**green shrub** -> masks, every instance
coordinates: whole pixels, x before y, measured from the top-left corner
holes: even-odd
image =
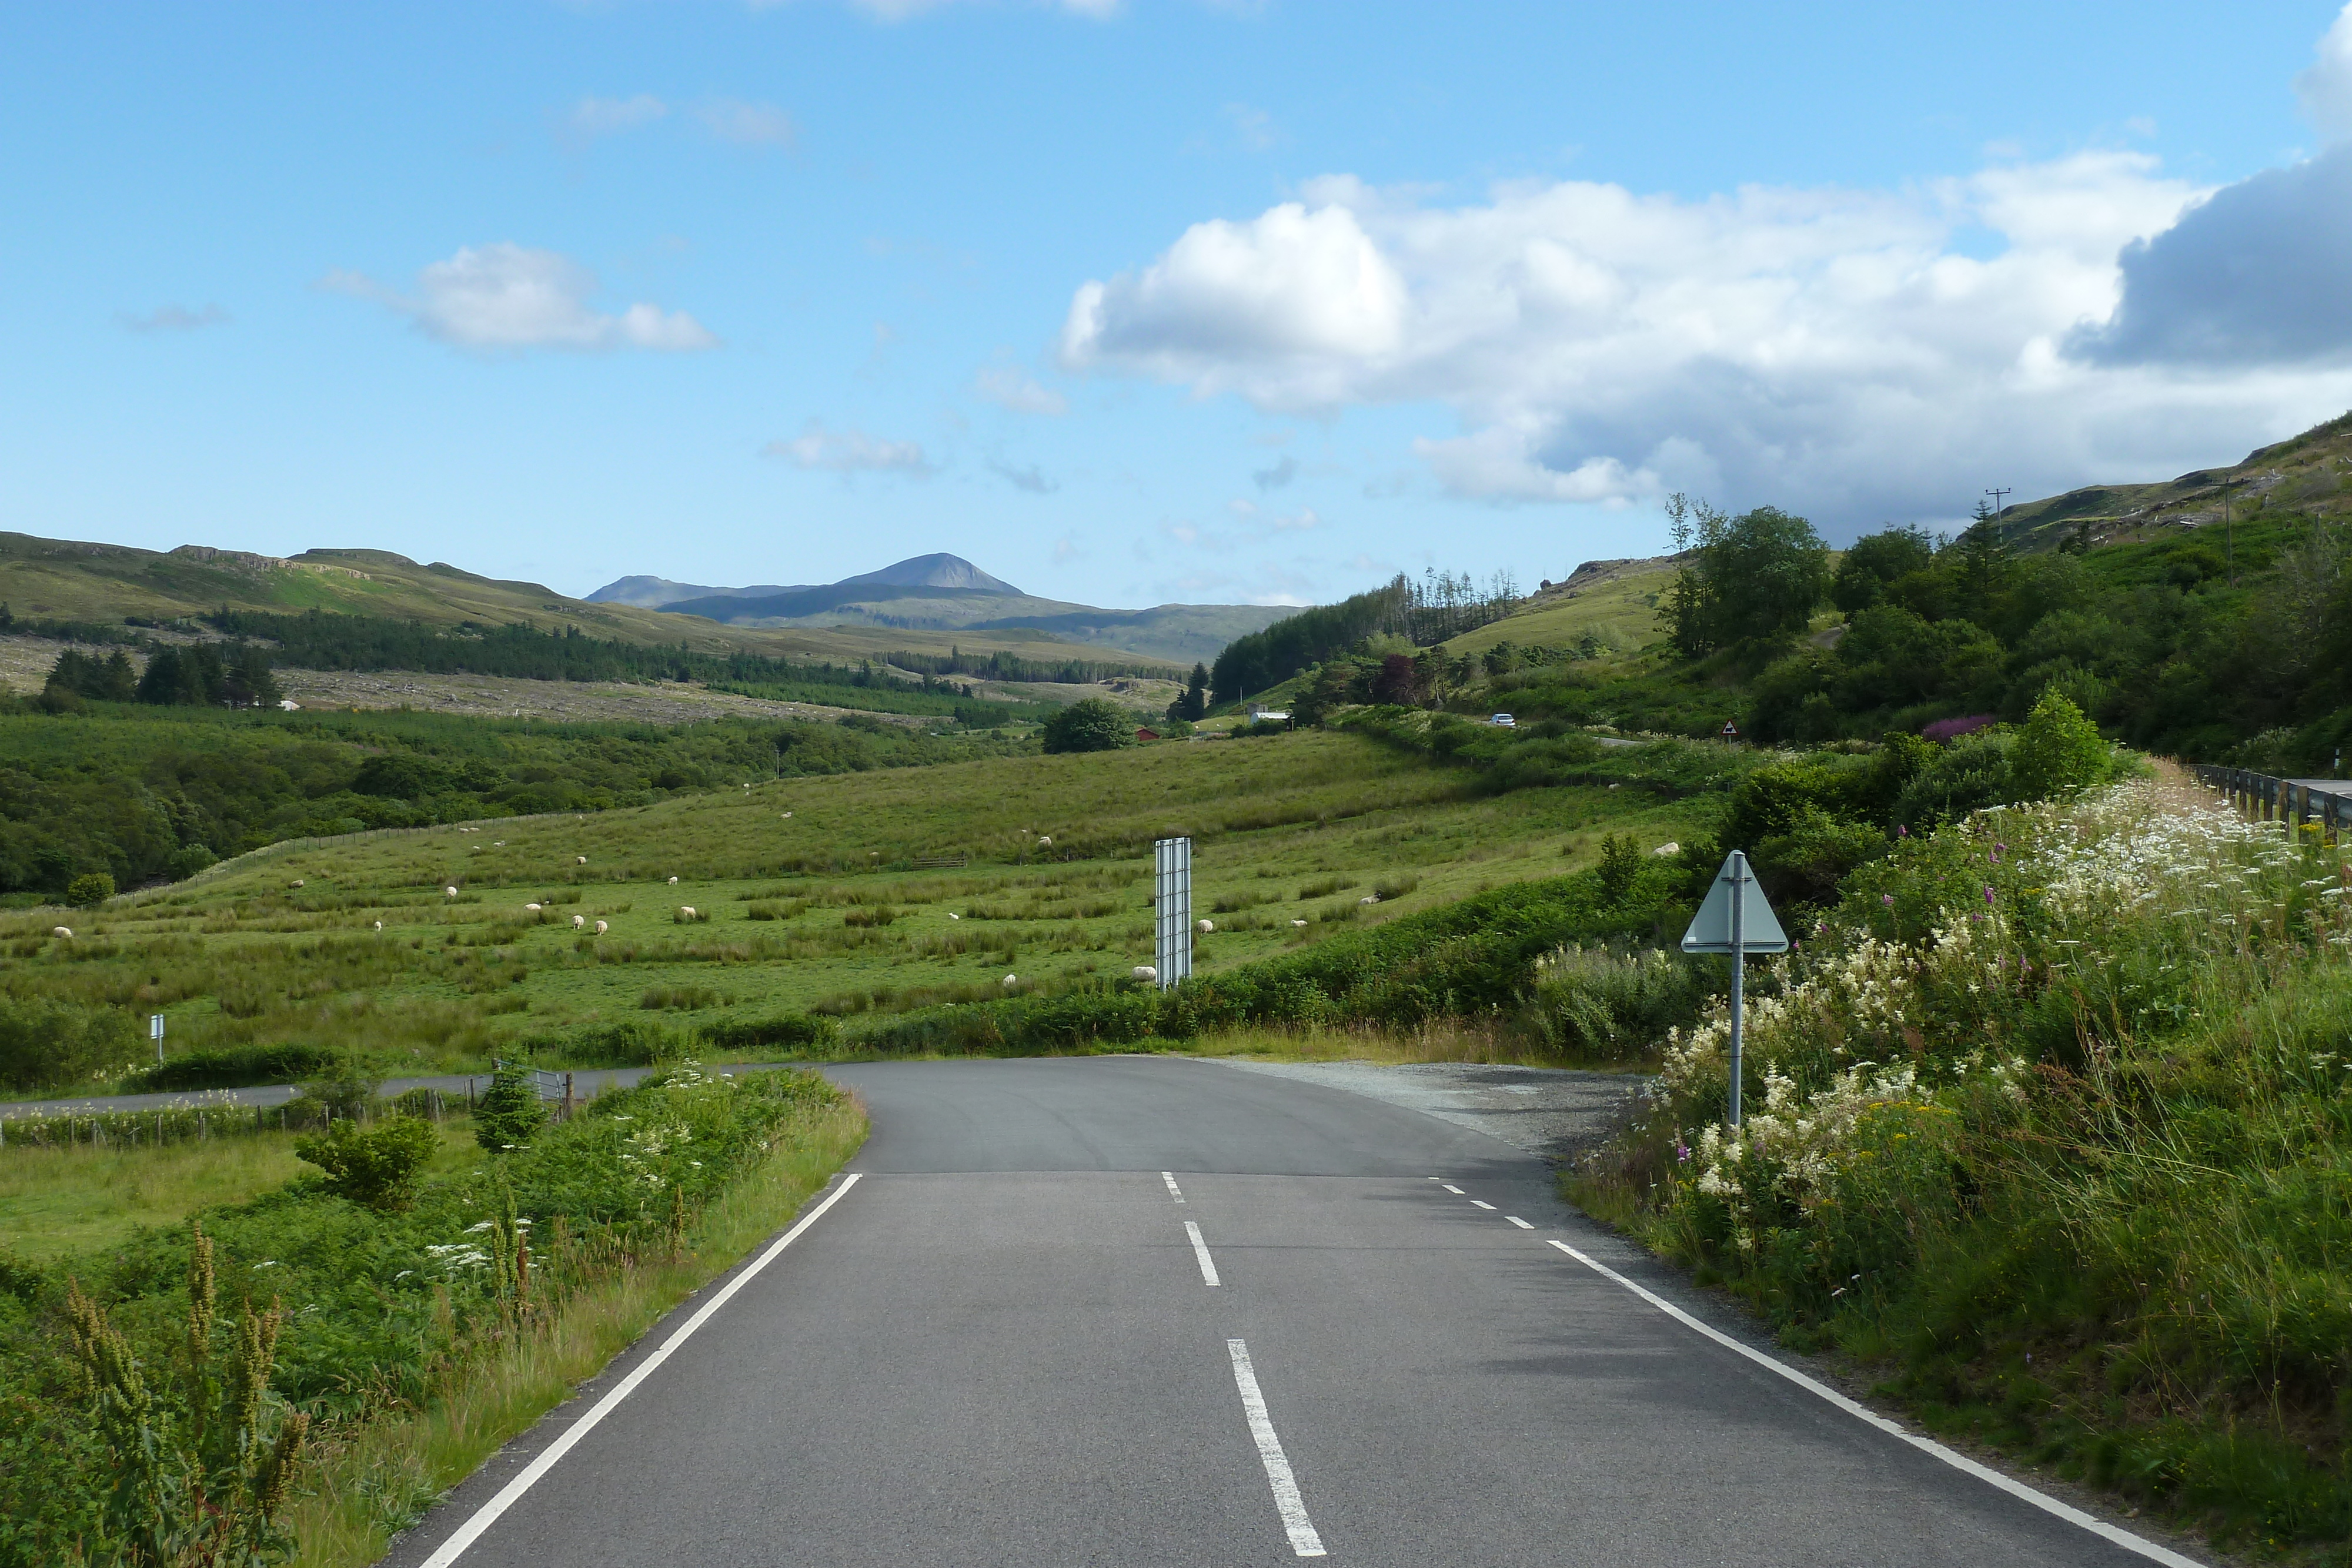
[[[130,1015],[117,1009],[92,1007],[56,998],[18,999],[0,994],[0,1085],[14,1090],[35,1090],[64,1086],[117,1073],[136,1059],[140,1047],[138,1033]]]
[[[127,1092],[172,1092],[283,1083],[315,1076],[337,1063],[339,1054],[324,1047],[298,1043],[272,1043],[194,1051],[180,1054],[135,1074],[123,1084]]]
[[[64,894],[65,901],[73,906],[95,909],[115,895],[116,888],[112,876],[105,873],[90,873],[74,877],[67,885]]]
[[[638,1006],[642,1010],[660,1010],[667,1009],[691,1010],[723,1006],[730,998],[712,987],[689,985],[651,988],[641,996]]]
[[[403,1114],[366,1126],[349,1119],[333,1123],[323,1134],[297,1139],[293,1149],[299,1158],[327,1172],[329,1187],[339,1195],[377,1212],[395,1212],[411,1207],[421,1184],[423,1171],[439,1146],[438,1135],[429,1122]]]
[[[1637,952],[1617,945],[1586,946],[1570,943],[1537,960],[1531,1013],[1548,1045],[1556,1051],[1590,1060],[1618,1061],[1637,1060],[1655,1051],[1670,1029],[1688,1027],[1706,1001],[1721,988],[1713,965],[1658,948]]]
[[[1048,753],[1076,753],[1115,749],[1130,743],[1134,726],[1129,716],[1103,698],[1087,698],[1071,705],[1047,718],[1041,731],[1042,749]]]
[[[839,1032],[835,1019],[797,1013],[784,1013],[757,1018],[730,1018],[700,1025],[699,1033],[710,1048],[720,1051],[751,1051],[779,1047],[800,1049],[828,1046]]]
[[[502,1152],[527,1147],[547,1123],[547,1111],[539,1095],[532,1072],[509,1067],[499,1071],[478,1099],[474,1112],[477,1139],[485,1150]]]
[[[2071,799],[2110,776],[2110,751],[2095,727],[2071,700],[2053,687],[2037,701],[2011,754],[2011,766],[2021,799]]]

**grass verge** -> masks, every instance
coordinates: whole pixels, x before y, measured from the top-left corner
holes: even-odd
[[[291,1511],[303,1568],[354,1568],[379,1561],[395,1535],[508,1441],[550,1412],[667,1313],[783,1226],[863,1143],[868,1126],[863,1109],[852,1103],[814,1112],[764,1163],[709,1205],[683,1249],[571,1296],[538,1333],[498,1343],[451,1367],[424,1406],[321,1435],[316,1461],[306,1473],[306,1490]]]

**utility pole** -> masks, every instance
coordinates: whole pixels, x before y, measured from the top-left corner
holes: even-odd
[[[2004,509],[2003,499],[2008,494],[2013,493],[2013,487],[2003,486],[1986,489],[1985,494],[1994,498],[1994,517],[1998,517],[2000,511]]]
[[[2233,589],[2237,586],[2234,566],[2233,534],[2231,507],[2231,480],[2224,479],[2221,485],[2224,511],[2225,537],[2225,569],[2228,580]]]

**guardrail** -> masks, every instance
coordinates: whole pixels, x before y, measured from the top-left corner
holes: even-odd
[[[2343,785],[2340,790],[2315,788],[2316,781],[2279,779],[2240,768],[2200,765],[2192,769],[2199,780],[2224,794],[2233,804],[2263,820],[2290,822],[2299,828],[2315,823],[2328,839],[2339,839],[2352,829],[2352,781],[2326,781]]]

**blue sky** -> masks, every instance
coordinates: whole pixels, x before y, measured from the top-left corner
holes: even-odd
[[[1423,566],[1557,579],[1580,560],[1655,550],[1664,492],[1803,511],[1837,540],[1885,520],[1948,521],[1993,484],[2032,494],[2214,464],[2352,406],[2351,26],[2330,5],[1675,6],[1084,3],[615,3],[612,5],[16,6],[0,15],[0,528],[146,546],[377,547],[582,593],[624,572],[717,583],[822,581],[948,549],[1038,594],[1104,604],[1328,599]]]

